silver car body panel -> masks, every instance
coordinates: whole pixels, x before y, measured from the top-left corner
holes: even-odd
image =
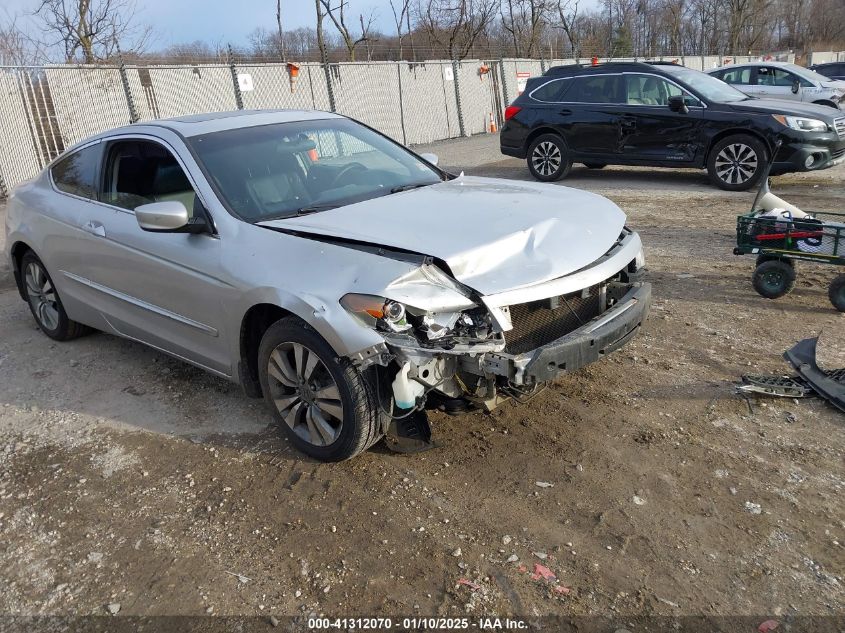
[[[359,361],[386,352],[386,338],[363,324],[338,303],[347,292],[383,296],[429,312],[455,312],[484,303],[502,332],[511,328],[507,306],[585,288],[620,272],[641,253],[641,243],[635,232],[622,239],[625,216],[613,202],[599,196],[560,186],[466,177],[294,219],[251,224],[234,217],[222,205],[183,138],[243,126],[338,117],[322,112],[279,111],[231,113],[133,125],[100,135],[76,146],[127,138],[157,141],[170,151],[184,169],[213,222],[212,234],[152,233],[141,230],[132,211],[58,191],[53,185],[49,169],[14,191],[7,206],[7,258],[18,242],[34,249],[51,274],[70,319],[141,342],[233,380],[238,380],[242,325],[249,310],[264,303],[281,308],[310,324],[339,355]],[[323,235],[416,252],[444,261],[458,283],[440,284],[425,263],[318,237]],[[484,349],[499,349],[502,344],[489,342]]]

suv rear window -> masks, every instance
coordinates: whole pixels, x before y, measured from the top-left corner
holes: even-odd
[[[599,75],[595,76],[583,76],[572,79],[572,86],[566,93],[566,102],[593,103],[623,103],[623,83],[620,75]]]
[[[74,152],[57,162],[50,170],[53,181],[57,189],[67,193],[91,199],[96,199],[96,186],[95,179],[101,151],[101,144],[97,143]]]

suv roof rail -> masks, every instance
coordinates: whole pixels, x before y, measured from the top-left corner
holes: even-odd
[[[682,66],[684,65],[674,61],[654,60],[650,60],[645,62],[646,64],[656,66],[664,65],[665,66]]]
[[[581,64],[575,64],[556,66],[549,68],[544,74],[544,76],[573,74],[581,71],[588,72],[594,70],[609,70],[636,69],[642,70],[650,65],[646,62],[624,61],[615,62],[611,61],[593,65]]]

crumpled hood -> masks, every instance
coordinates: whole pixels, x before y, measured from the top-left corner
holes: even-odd
[[[837,90],[841,92],[845,92],[845,81],[841,80],[829,80],[831,81],[822,82],[823,87]]]
[[[422,253],[445,261],[458,281],[486,295],[540,283],[572,273],[592,263],[607,251],[618,238],[624,226],[625,214],[613,203],[604,197],[571,188],[545,184],[475,177],[460,178],[417,189],[377,198],[311,215],[259,223],[264,226],[349,239]]]

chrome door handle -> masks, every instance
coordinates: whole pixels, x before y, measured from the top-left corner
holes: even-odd
[[[95,221],[89,221],[84,224],[82,228],[87,232],[99,237],[105,237],[106,235],[105,227],[102,223]]]

